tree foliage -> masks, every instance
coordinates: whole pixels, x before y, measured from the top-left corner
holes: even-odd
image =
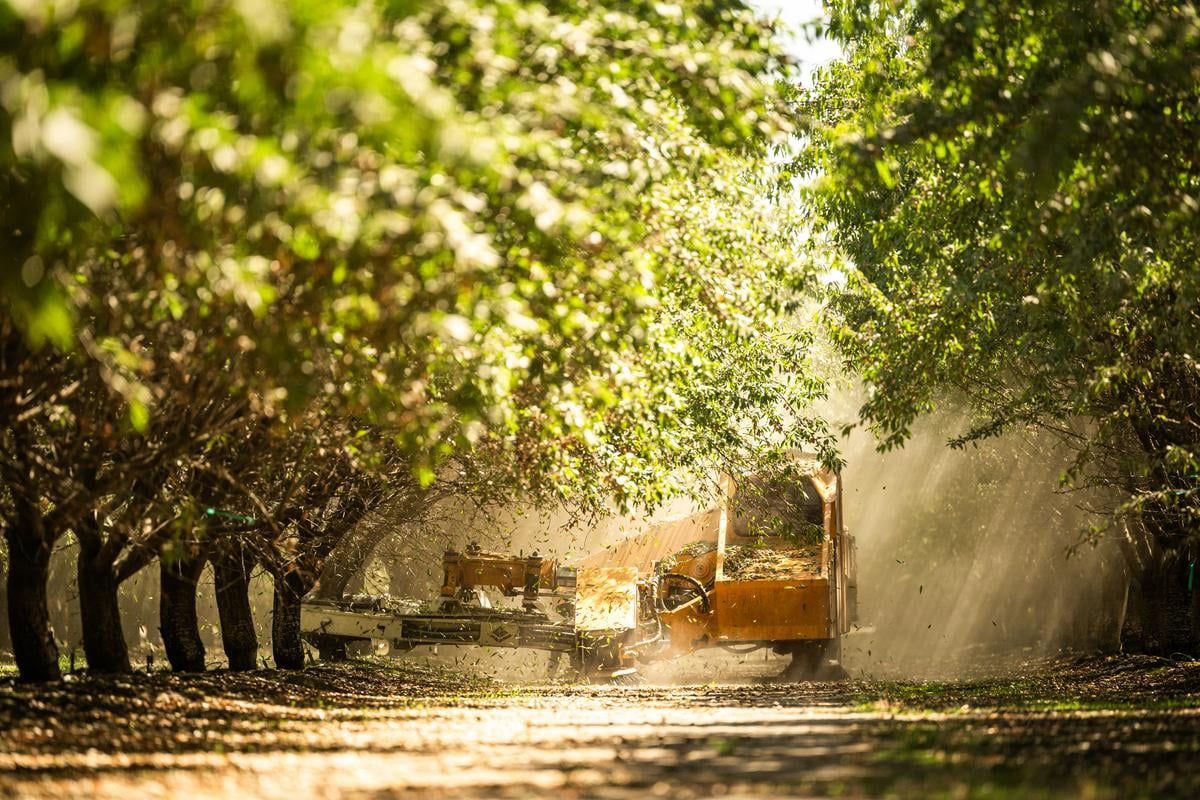
[[[170,602],[187,624],[188,578],[209,548],[267,564],[278,578],[314,574],[348,518],[345,499],[366,492],[374,509],[397,487],[413,495],[465,465],[489,498],[521,492],[593,509],[653,503],[711,470],[757,464],[801,443],[836,461],[833,442],[807,408],[822,386],[804,366],[808,340],[786,322],[804,282],[786,212],[764,195],[764,153],[792,131],[774,79],[788,70],[772,30],[739,2],[666,3],[299,0],[84,0],[67,3],[0,2],[0,430],[5,534],[23,553],[21,587],[44,584],[44,557],[59,538],[88,523],[89,574],[122,575],[150,549],[188,555]],[[220,499],[240,498],[253,530],[204,518]],[[33,630],[49,677],[54,643],[40,617]]]
[[[861,415],[881,432],[885,447],[902,444],[915,417],[931,409],[946,386],[965,390],[979,416],[958,443],[1032,423],[1056,429],[1080,454],[1072,477],[1119,487],[1162,546],[1179,547],[1197,530],[1200,378],[1195,360],[1200,284],[1197,250],[1200,169],[1193,153],[1200,130],[1196,89],[1200,66],[1200,19],[1191,3],[1116,1],[1091,5],[1058,0],[1042,3],[832,2],[829,31],[841,41],[847,57],[822,71],[806,103],[817,123],[798,169],[822,173],[809,196],[825,237],[843,254],[846,280],[832,300],[831,318],[842,352],[862,371],[871,390]]]
[[[315,0],[303,3],[87,2],[74,6],[13,4],[4,10],[3,37],[5,228],[12,232],[3,272],[12,313],[33,344],[48,340],[64,348],[95,325],[115,363],[130,359],[143,317],[199,316],[209,324],[201,343],[237,390],[247,389],[266,413],[293,413],[313,398],[380,421],[433,471],[433,463],[488,431],[556,444],[540,456],[556,474],[569,478],[583,466],[572,453],[603,456],[595,442],[617,440],[644,453],[672,442],[654,434],[682,412],[672,387],[705,376],[710,363],[660,311],[667,294],[688,292],[693,325],[743,332],[781,308],[777,270],[790,262],[777,241],[763,241],[763,221],[689,212],[726,196],[728,212],[754,164],[740,159],[788,131],[765,74],[781,65],[771,29],[737,5],[565,4],[482,3],[392,4]],[[88,293],[80,265],[109,253],[144,260],[140,303],[110,308],[103,293]],[[153,400],[132,368],[111,384],[129,400],[134,426],[143,424]],[[699,272],[670,249],[685,218],[707,267]],[[722,234],[732,223],[759,230],[757,241]],[[746,280],[746,264],[762,265],[765,280]]]

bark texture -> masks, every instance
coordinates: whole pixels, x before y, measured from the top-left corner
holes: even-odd
[[[291,571],[275,576],[275,583],[272,628],[272,647],[276,667],[282,669],[301,669],[304,665],[304,652],[301,638],[300,623],[301,600],[312,584],[299,571]]]
[[[197,672],[205,670],[205,648],[200,635],[196,604],[197,583],[205,562],[204,556],[194,555],[172,562],[160,561],[161,584],[160,599],[160,629],[167,657],[174,672]]]
[[[9,619],[7,593],[6,591],[0,591],[0,651],[10,652],[12,648],[11,638],[9,632]],[[0,565],[0,583],[7,587],[7,577],[8,573],[7,556]]]
[[[83,644],[90,671],[100,673],[122,673],[131,671],[128,649],[122,626],[118,597],[118,583],[111,565],[104,562],[93,548],[82,546],[82,540],[77,563],[77,575]]]
[[[251,559],[239,549],[232,549],[213,559],[216,599],[220,621],[223,647],[231,670],[242,671],[255,669],[257,662],[258,643],[249,595],[250,576],[253,566]]]
[[[47,585],[51,548],[44,538],[22,530],[19,524],[8,528],[5,533],[9,559],[7,587],[8,615],[14,655],[22,681],[47,681],[61,678],[57,647],[50,621],[47,599]]]
[[[1197,591],[1196,580],[1190,560],[1177,556],[1167,556],[1154,559],[1130,587],[1128,596],[1122,641],[1124,651],[1166,655],[1178,653],[1193,655],[1200,653],[1200,595]],[[1193,584],[1189,590],[1189,578]]]

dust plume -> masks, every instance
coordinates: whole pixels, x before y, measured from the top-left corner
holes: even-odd
[[[1123,558],[1113,541],[1073,548],[1089,518],[1079,505],[1103,499],[1058,491],[1058,479],[1068,457],[1042,436],[1010,436],[959,451],[948,448],[945,441],[964,429],[964,415],[944,412],[923,420],[904,449],[880,455],[870,434],[858,430],[842,445],[847,464],[842,474],[845,525],[857,539],[860,622],[844,642],[844,663],[853,677],[957,677],[1010,670],[1018,663],[1073,650],[1116,649],[1127,581]],[[663,520],[685,516],[694,509],[683,499],[649,514],[585,519],[515,507],[483,516],[467,501],[445,503],[430,526],[410,529],[401,526],[383,543],[352,591],[432,599],[440,588],[442,550],[476,541],[488,549],[539,554],[571,563]],[[737,654],[712,651],[645,671],[656,681],[706,682],[757,679],[782,669],[782,660],[767,653]],[[125,627],[135,663],[162,652],[157,633],[157,570],[148,570],[121,588]],[[438,659],[478,665],[485,673],[525,680],[545,679],[547,655],[480,648],[442,648]],[[211,576],[206,573],[199,593],[202,631],[212,658],[221,659]],[[76,549],[72,540],[52,561],[52,597],[70,599]],[[78,649],[81,633],[75,603],[62,602],[51,611],[65,652]],[[253,588],[259,639],[265,649],[270,640],[270,578],[258,575]],[[834,398],[831,420],[857,408],[851,398]],[[407,657],[422,658],[430,651],[421,647]]]
[[[1117,647],[1125,589],[1125,573],[1120,553],[1112,542],[1080,545],[1080,531],[1094,519],[1081,506],[1103,499],[1060,490],[1058,481],[1068,457],[1043,434],[1012,435],[952,451],[945,442],[965,429],[963,414],[944,413],[922,420],[904,449],[880,455],[870,434],[858,430],[843,446],[848,465],[843,474],[846,527],[858,538],[860,623],[844,644],[844,661],[852,676],[907,677],[956,677],[1011,669],[1020,663],[1070,651],[1090,651]]]
[[[486,549],[521,555],[536,553],[564,564],[574,564],[585,556],[615,544],[663,520],[684,516],[695,510],[690,500],[680,499],[648,513],[621,515],[616,513],[581,518],[564,510],[527,508],[517,505],[480,511],[470,500],[445,501],[427,527],[414,537],[401,530],[383,542],[367,566],[361,589],[367,593],[426,599],[436,598],[442,582],[442,555],[447,548],[461,551],[472,541]],[[499,680],[520,683],[538,683],[568,674],[566,657],[556,664],[547,652],[494,647],[441,645],[434,647],[417,647],[408,652],[392,652],[397,657],[468,668]],[[505,600],[490,592],[491,601],[519,606],[517,599]]]
[[[1086,652],[1117,646],[1126,580],[1123,560],[1113,542],[1081,543],[1081,532],[1093,519],[1081,506],[1103,499],[1060,490],[1058,479],[1069,456],[1046,437],[1029,433],[990,440],[962,450],[951,450],[945,442],[965,428],[965,414],[941,413],[922,420],[904,449],[884,454],[876,453],[872,436],[860,429],[842,444],[847,465],[842,475],[845,524],[857,540],[860,620],[843,645],[843,661],[852,676],[903,678],[959,677],[1012,670],[1022,663],[1070,651]],[[431,598],[441,582],[440,551],[475,541],[488,548],[517,553],[534,552],[569,563],[638,532],[657,521],[686,515],[693,509],[682,500],[647,516],[612,516],[592,521],[516,509],[479,517],[466,505],[447,504],[437,523],[438,535],[380,552],[368,575],[366,590]],[[683,663],[646,670],[655,681],[758,679],[781,668],[782,660],[764,653],[741,655],[715,653],[685,657]],[[443,659],[481,663],[491,675],[534,681],[544,676],[544,656],[478,649],[441,648]],[[848,399],[835,398],[837,410],[854,407]]]

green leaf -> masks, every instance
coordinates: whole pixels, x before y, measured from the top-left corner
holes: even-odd
[[[142,402],[135,400],[131,400],[129,404],[128,415],[129,422],[134,431],[140,434],[144,434],[148,428],[150,416],[148,408]]]
[[[415,472],[419,485],[423,488],[427,488],[435,482],[437,477],[435,471],[428,466],[423,464],[416,467]]]

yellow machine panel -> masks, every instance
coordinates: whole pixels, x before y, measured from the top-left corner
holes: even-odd
[[[810,580],[785,580],[721,581],[710,594],[713,607],[713,622],[709,625],[714,639],[720,642],[784,641],[802,639],[823,639],[831,637],[829,607],[830,589],[828,579],[818,578]]]

